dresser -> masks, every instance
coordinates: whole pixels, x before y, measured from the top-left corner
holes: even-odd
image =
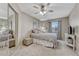
[[[65,33],[65,41],[66,45],[72,47],[74,52],[76,49],[76,35]]]
[[[79,54],[79,35],[76,35],[76,52],[78,56]]]

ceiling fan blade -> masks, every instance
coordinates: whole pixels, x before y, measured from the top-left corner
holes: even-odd
[[[37,9],[39,9],[39,7],[35,5],[33,7]]]
[[[52,10],[48,10],[48,12],[55,12]]]
[[[38,12],[33,13],[36,14],[38,14]]]
[[[49,4],[51,3],[47,3],[47,6],[51,5]]]

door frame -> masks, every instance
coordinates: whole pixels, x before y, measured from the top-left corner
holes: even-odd
[[[10,7],[15,14],[15,46],[19,45],[17,44],[18,40],[18,14],[14,8],[8,3],[8,20],[9,18],[9,9]],[[9,19],[8,22],[9,24]],[[9,25],[8,24],[8,26],[9,26]]]

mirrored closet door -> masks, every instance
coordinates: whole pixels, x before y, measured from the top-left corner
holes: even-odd
[[[16,49],[17,43],[16,44],[18,37],[18,27],[17,14],[13,7],[9,4],[8,3],[9,11],[8,21],[9,23],[9,54],[12,55]]]
[[[9,24],[9,35],[10,33],[9,40],[9,48],[16,47],[17,43],[16,45],[16,42],[18,38],[18,28],[17,17],[17,13],[16,12],[10,4],[8,4],[9,8],[9,14],[8,18]]]
[[[8,36],[9,38],[8,29],[8,4],[6,3],[0,3],[0,55],[8,55],[9,51],[8,50]]]

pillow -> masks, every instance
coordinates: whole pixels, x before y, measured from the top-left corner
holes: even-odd
[[[39,33],[39,30],[38,29],[34,29],[33,31],[32,29],[32,33]]]

